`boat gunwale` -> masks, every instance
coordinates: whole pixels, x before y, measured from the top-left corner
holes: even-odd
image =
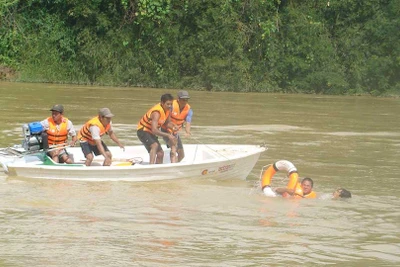
[[[155,164],[137,164],[125,166],[85,166],[83,163],[79,166],[72,166],[64,164],[50,165],[44,165],[42,161],[37,161],[37,163],[12,162],[7,165],[9,169],[15,168],[32,169],[46,169],[69,170],[82,170],[83,168],[87,168],[94,171],[97,170],[105,170],[109,171],[114,170],[120,170],[143,169],[158,169],[163,168],[167,169],[172,168],[187,166],[199,166],[205,164],[227,162],[232,161],[254,155],[255,154],[260,154],[266,151],[266,148],[258,145],[228,145],[231,146],[252,146],[255,150],[246,151],[245,153],[234,155],[230,157],[220,154],[219,158],[208,159],[203,161],[171,163]],[[219,154],[218,152],[211,149],[214,153]],[[123,162],[122,160],[117,162]],[[73,163],[76,164],[81,164],[79,163]]]

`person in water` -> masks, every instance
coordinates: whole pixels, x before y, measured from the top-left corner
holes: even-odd
[[[297,188],[296,190],[286,188],[279,188],[275,189],[275,193],[270,187],[268,187],[264,189],[264,193],[269,196],[276,196],[276,194],[279,194],[285,197],[306,198],[316,198],[316,194],[313,190],[312,192],[313,184],[313,180],[307,177],[302,180],[302,181],[300,185],[301,191]],[[334,199],[351,198],[352,196],[351,192],[345,189],[346,188],[339,187],[332,193],[331,198]],[[324,199],[329,198],[325,194],[325,198],[323,195],[322,198]]]
[[[294,189],[290,189],[285,187],[280,188],[276,188],[275,191],[276,193],[281,195],[284,197],[305,198],[316,198],[317,194],[312,190],[313,188],[313,181],[310,177],[307,177],[303,178],[299,186],[298,184]]]
[[[332,199],[346,198],[350,198],[352,197],[351,192],[345,189],[340,187],[341,188],[336,189],[333,193],[332,195]]]

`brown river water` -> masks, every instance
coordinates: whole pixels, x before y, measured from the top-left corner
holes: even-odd
[[[400,266],[400,260],[400,98],[394,98],[238,93],[200,92],[189,90],[191,96],[190,103],[194,111],[192,138],[182,140],[186,144],[265,144],[268,148],[245,181],[232,179],[220,180],[203,179],[195,180],[177,180],[145,183],[125,182],[92,182],[37,180],[10,178],[0,173],[0,266],[297,266],[305,264],[309,266]],[[114,114],[113,123],[116,133],[126,146],[140,144],[136,136],[136,125],[141,116],[167,92],[176,95],[178,90],[135,88],[120,88],[65,85],[10,83],[0,82],[0,148],[22,143],[22,124],[43,119],[49,116],[52,104],[61,103],[65,108],[65,114],[78,129],[102,107],[109,107]],[[295,164],[301,177],[308,176],[314,179],[314,189],[321,197],[313,200],[297,200],[264,197],[258,186],[262,167],[282,159],[289,160]],[[330,195],[339,185],[350,190],[354,196],[348,200],[331,200]],[[111,145],[110,139],[105,138],[106,143]]]

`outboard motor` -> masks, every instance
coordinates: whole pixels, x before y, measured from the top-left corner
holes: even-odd
[[[30,151],[37,151],[43,149],[48,149],[48,145],[47,134],[44,130],[43,127],[40,122],[30,122],[32,123],[25,124],[22,126],[23,134],[23,143],[22,145],[25,150]]]

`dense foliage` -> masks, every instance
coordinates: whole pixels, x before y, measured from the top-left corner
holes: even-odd
[[[20,81],[75,83],[127,86],[167,87],[233,91],[296,92],[334,94],[353,94],[370,93],[376,95],[400,92],[400,8],[399,0],[189,0],[0,0],[0,67],[16,70]]]

